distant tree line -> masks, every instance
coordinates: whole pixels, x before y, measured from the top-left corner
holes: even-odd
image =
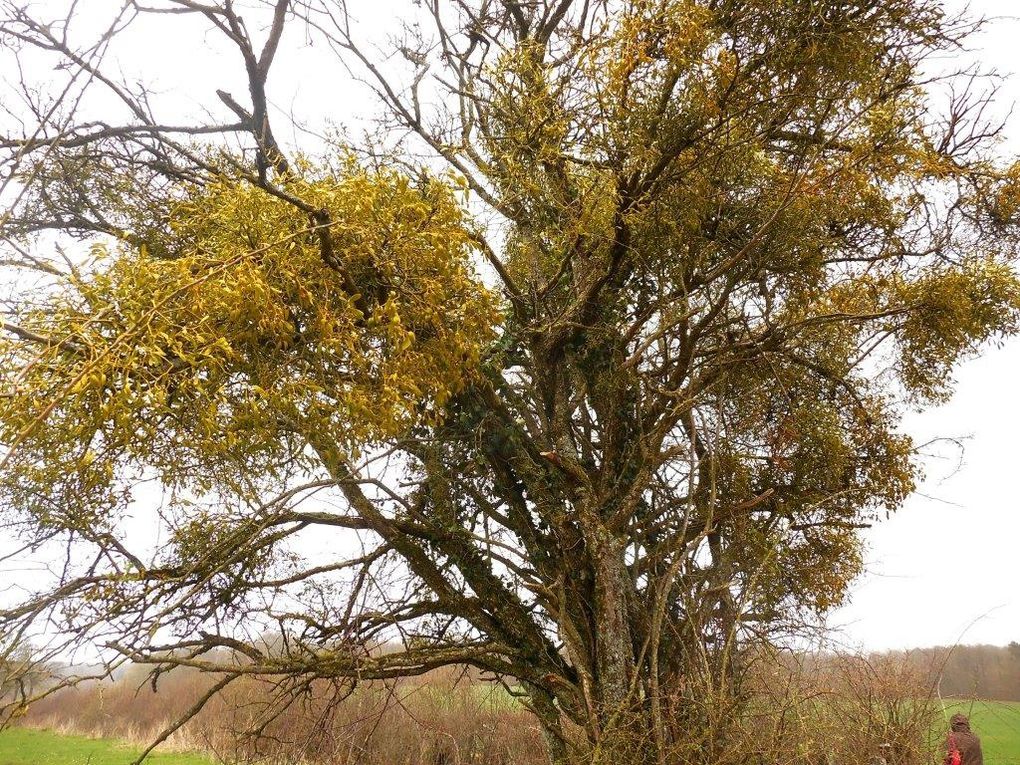
[[[919,649],[892,653],[892,657],[900,657],[906,662],[931,669],[933,682],[939,682],[939,690],[942,696],[974,697],[994,700],[1020,701],[1020,642],[1013,641],[1007,646],[973,645]]]
[[[28,649],[21,647],[16,647],[11,650],[0,654],[0,703],[17,706],[29,698],[39,689],[45,685],[48,679],[47,667],[44,663],[36,660]]]

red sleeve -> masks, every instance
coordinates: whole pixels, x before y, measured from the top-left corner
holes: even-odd
[[[944,758],[943,765],[952,765],[952,751],[957,747],[953,733],[949,733],[946,738],[945,745],[946,754]]]

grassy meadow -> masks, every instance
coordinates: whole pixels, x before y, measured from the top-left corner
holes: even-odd
[[[78,736],[63,735],[46,730],[15,728],[0,732],[0,765],[128,765],[137,757],[141,750],[112,739],[95,739]],[[153,765],[210,765],[211,759],[199,754],[159,752],[151,755],[147,761]]]

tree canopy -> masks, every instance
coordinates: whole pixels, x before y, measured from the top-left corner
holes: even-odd
[[[407,5],[405,29],[382,51],[342,5],[314,0],[238,3],[159,0],[150,5],[126,1],[94,46],[72,43],[75,14],[55,20],[8,1],[0,25],[24,113],[2,136],[4,264],[44,280],[10,306],[0,347],[0,499],[7,524],[30,549],[73,540],[56,580],[0,613],[0,638],[47,633],[61,646],[87,644],[160,670],[184,663],[232,678],[257,673],[295,691],[318,677],[346,686],[465,663],[509,684],[538,715],[554,758],[607,756],[623,729],[652,762],[662,762],[702,711],[700,682],[729,684],[748,646],[773,639],[840,604],[861,567],[860,529],[900,506],[918,480],[915,446],[898,425],[905,408],[947,399],[955,363],[1019,328],[1020,284],[1016,273],[1020,172],[999,150],[979,77],[932,73],[932,58],[957,50],[972,27],[931,0],[594,0],[462,0]],[[228,124],[159,115],[157,94],[106,73],[102,53],[153,15],[181,36],[210,35],[237,56],[251,104],[217,91]],[[383,120],[381,138],[286,144],[266,84],[277,53],[303,35],[331,50],[338,75],[360,81]],[[154,517],[162,544],[140,547],[123,518],[152,497],[136,487],[153,478],[167,490]],[[31,55],[58,62],[68,82],[40,88],[13,63]],[[114,100],[124,119],[82,117],[92,94]],[[60,258],[52,233],[89,256]]]

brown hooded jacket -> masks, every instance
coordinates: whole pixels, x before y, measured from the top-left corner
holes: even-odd
[[[961,765],[983,765],[983,756],[979,737],[970,731],[969,719],[965,715],[957,713],[953,715],[950,721],[951,727],[951,732],[947,738],[946,748],[947,752],[945,763],[949,765],[953,742],[955,739],[955,744],[961,755]]]

